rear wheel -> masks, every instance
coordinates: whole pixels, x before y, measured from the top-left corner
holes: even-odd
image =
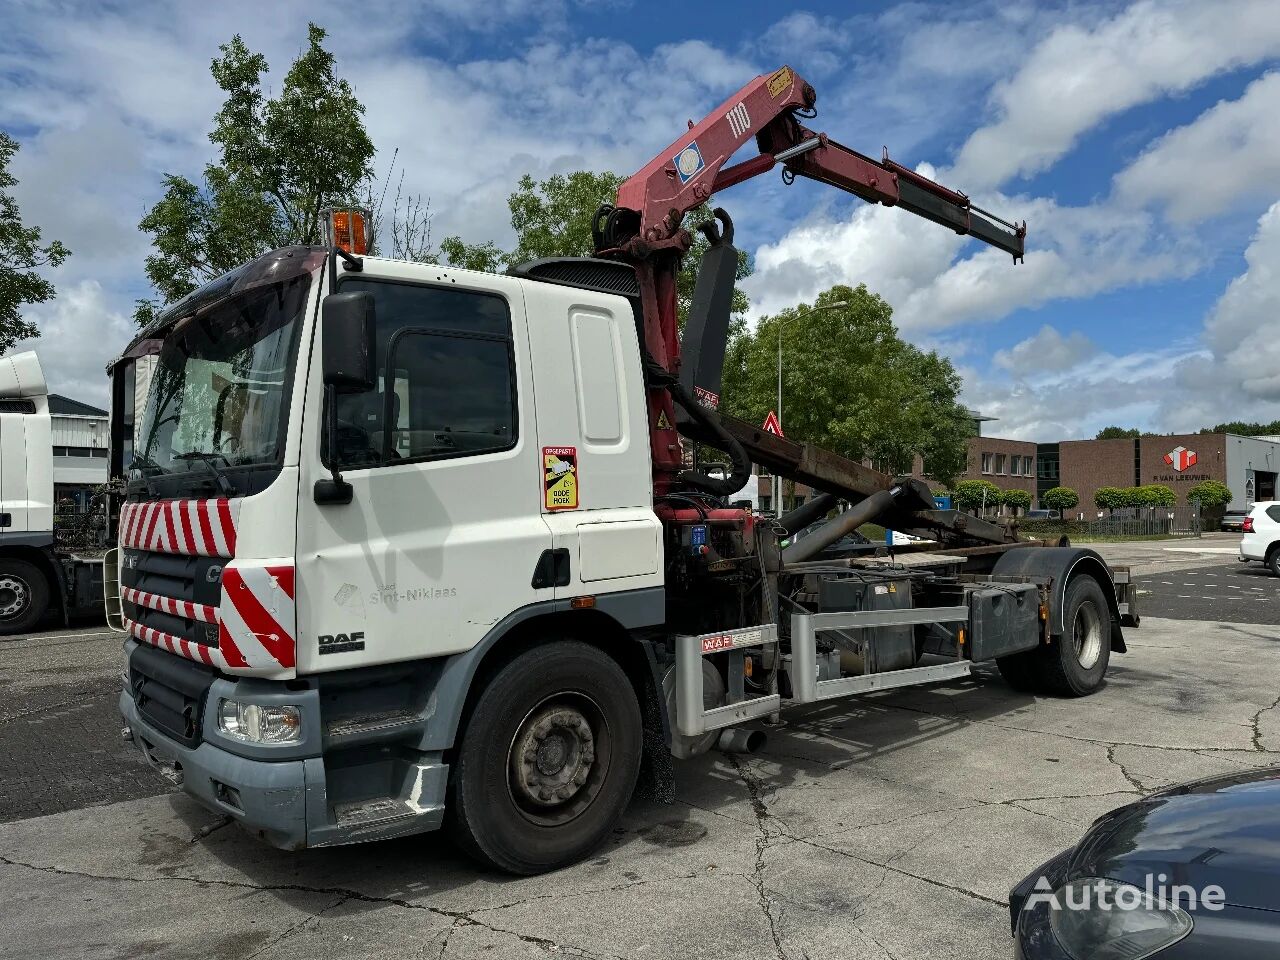
[[[1063,620],[1064,628],[1062,636],[1052,646],[1041,649],[1040,678],[1044,686],[1052,692],[1070,696],[1082,696],[1092,693],[1101,685],[1109,662],[1111,624],[1109,608],[1101,586],[1091,576],[1079,576],[1068,584],[1064,598]]]
[[[0,635],[8,635],[28,630],[43,616],[48,606],[50,590],[44,574],[34,565],[22,560],[7,558],[0,560]]]
[[[464,732],[454,773],[453,813],[458,841],[473,857],[499,869],[518,874],[539,873],[572,863],[588,855],[606,838],[629,802],[638,777],[642,748],[642,719],[632,684],[615,661],[597,649],[578,641],[561,641],[528,650],[503,667],[484,685]]]
[[[1028,651],[997,658],[997,666],[1003,678],[1012,688],[1021,692],[1035,692],[1038,688],[1038,659],[1041,652],[1038,648]]]

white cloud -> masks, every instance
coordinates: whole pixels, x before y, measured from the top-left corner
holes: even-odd
[[[1054,372],[1024,371],[1018,376],[985,376],[976,369],[961,368],[965,381],[964,402],[996,420],[988,429],[990,435],[1043,442],[1093,437],[1101,427],[1112,424],[1180,430],[1197,429],[1204,424],[1175,417],[1173,424],[1162,421],[1162,411],[1179,391],[1177,372],[1182,364],[1207,358],[1207,352],[1193,343],[1176,343],[1164,348],[1148,349],[1120,355],[1096,353]]]
[[[1007,370],[1016,372],[1057,371],[1069,370],[1098,352],[1098,347],[1082,331],[1071,331],[1065,336],[1053,327],[1045,325],[1037,333],[1006,350],[998,351],[993,358],[994,364]]]
[[[1245,254],[1246,270],[1234,279],[1206,316],[1201,338],[1118,355],[1078,353],[1072,363],[1067,349],[1061,369],[1035,369],[1014,361],[1018,353],[1034,353],[1031,345],[1041,340],[1051,350],[1072,340],[1047,327],[995,360],[1015,377],[986,377],[977,369],[964,369],[966,403],[999,420],[990,429],[994,435],[1043,441],[1093,436],[1102,425],[1115,424],[1167,432],[1189,432],[1229,420],[1269,421],[1280,417],[1280,342],[1273,334],[1280,311],[1280,205],[1278,201],[1262,216]]]
[[[1187,91],[1218,74],[1280,55],[1280,20],[1274,0],[1220,0],[1211,4],[1198,0],[1142,0],[1091,28],[1074,23],[1059,26],[1035,47],[1011,78],[998,85],[991,97],[997,120],[973,133],[959,152],[953,171],[958,180],[973,188],[998,186],[1009,178],[1043,171],[1070,150],[1080,136],[1106,119],[1142,103]]]
[[[105,370],[106,362],[125,346],[136,330],[129,315],[111,307],[102,287],[94,280],[84,280],[71,285],[62,285],[55,300],[32,308],[26,313],[41,329],[41,338],[17,343],[9,353],[35,349],[40,356],[50,391],[104,406],[108,403],[108,382]]]
[[[886,298],[895,307],[895,322],[908,334],[940,330],[966,323],[995,321],[1018,309],[1043,305],[1053,300],[1086,298],[1103,291],[1190,274],[1201,262],[1192,238],[1159,230],[1153,217],[1144,211],[1105,205],[1067,207],[1046,198],[993,196],[980,198],[983,206],[1029,222],[1027,262],[1013,267],[1007,254],[984,248],[958,261],[967,241],[938,226],[893,208],[866,205],[854,207],[844,222],[819,221],[794,228],[775,243],[762,246],[756,254],[756,273],[745,285],[757,313],[768,314],[799,299],[809,300],[832,283],[863,283]],[[919,171],[932,176],[927,165]]]
[[[1206,321],[1205,338],[1215,354],[1218,376],[1241,390],[1249,399],[1280,405],[1280,340],[1277,336],[1280,317],[1280,202],[1276,202],[1260,219],[1257,230],[1245,254],[1247,270],[1231,282]]]
[[[1238,100],[1220,102],[1188,124],[1160,137],[1114,179],[1114,194],[1130,202],[1161,205],[1169,219],[1180,222],[1198,221],[1222,212],[1241,197],[1264,195],[1274,198],[1280,178],[1280,73],[1272,72],[1251,83]]]

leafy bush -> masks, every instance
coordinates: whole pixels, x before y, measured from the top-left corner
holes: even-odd
[[[1111,511],[1129,506],[1130,495],[1127,489],[1115,487],[1099,487],[1094,495],[1094,503],[1099,508]]]
[[[1047,509],[1057,510],[1063,513],[1079,505],[1079,497],[1076,491],[1070,487],[1059,486],[1047,490],[1041,498],[1042,506]]]
[[[976,512],[986,504],[994,506],[1002,502],[1000,489],[991,481],[967,479],[957,482],[952,491],[953,504],[957,509]]]
[[[1187,493],[1188,500],[1199,502],[1202,508],[1225,507],[1233,498],[1232,492],[1223,482],[1211,479],[1198,482]]]
[[[1019,510],[1025,510],[1031,507],[1032,501],[1032,497],[1030,493],[1024,490],[1018,489],[1010,489],[1003,492],[1001,496],[1001,502],[1005,505],[1013,508],[1016,517]]]

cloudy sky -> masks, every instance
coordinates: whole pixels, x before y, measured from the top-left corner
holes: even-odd
[[[885,144],[896,158],[972,195],[980,205],[1030,223],[1025,265],[902,212],[863,204],[820,185],[766,176],[717,198],[736,216],[738,243],[755,255],[756,273],[747,283],[755,316],[806,299],[833,283],[864,283],[890,300],[905,337],[951,355],[966,377],[966,402],[999,419],[989,433],[1046,441],[1089,435],[1109,424],[1189,431],[1224,420],[1280,418],[1280,12],[1277,0],[1140,0],[1134,3],[809,3],[582,0],[373,0],[339,5],[291,0],[181,4],[8,0],[0,41],[0,125],[23,143],[14,165],[22,214],[75,252],[56,276],[58,299],[29,312],[44,332],[36,344],[54,390],[89,400],[105,399],[104,363],[130,336],[132,302],[149,293],[141,267],[149,244],[135,228],[168,171],[196,177],[213,152],[206,135],[221,98],[207,68],[219,45],[237,33],[270,60],[274,85],[303,47],[309,17],[327,28],[340,68],[363,100],[381,171],[397,147],[411,188],[431,197],[435,235],[510,241],[505,199],[518,176],[588,168],[630,172],[751,78],[787,62],[817,88],[819,117],[808,125],[873,155]]]

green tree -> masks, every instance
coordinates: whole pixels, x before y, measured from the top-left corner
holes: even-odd
[[[165,175],[165,196],[143,217],[139,228],[152,236],[154,252],[146,258],[146,272],[162,303],[176,301],[203,283],[268,250],[291,244],[314,244],[322,240],[321,210],[329,205],[355,202],[372,177],[371,161],[375,151],[363,125],[363,109],[348,81],[334,75],[334,56],[324,48],[325,30],[309,23],[308,46],[285,75],[278,95],[270,99],[263,93],[262,76],[269,68],[264,56],[250,51],[239,35],[220,47],[222,56],[212,61],[210,72],[227,97],[215,117],[210,139],[219,150],[219,159],[205,166],[202,185],[176,174]],[[153,316],[159,305],[142,300],[136,315],[141,323]]]
[[[468,245],[458,236],[445,237],[440,244],[440,257],[450,265],[463,268],[493,271],[538,258],[588,256],[594,253],[592,226],[595,214],[601,204],[614,202],[618,188],[626,178],[611,172],[576,171],[565,175],[557,174],[537,183],[528,173],[520,178],[516,190],[508,199],[512,227],[516,234],[516,247],[506,252],[491,241]],[[685,256],[677,279],[681,316],[687,312],[692,297],[699,261],[709,242],[695,231],[693,245]],[[692,230],[698,223],[711,219],[710,204],[705,204],[686,216],[685,225]],[[749,257],[740,250],[737,277],[742,280],[752,272]],[[740,315],[747,309],[747,297],[741,289],[735,289],[733,311]]]
[[[1197,483],[1188,490],[1187,497],[1189,501],[1198,502],[1202,509],[1211,508],[1221,508],[1227,506],[1234,498],[1231,490],[1221,481],[1209,479]]]
[[[940,484],[949,485],[966,469],[971,418],[957,400],[962,381],[948,360],[931,351],[926,353],[902,340],[891,320],[892,307],[862,284],[857,289],[839,285],[819,295],[813,306],[804,304],[761,319],[753,331],[740,331],[731,341],[726,356],[722,397],[727,413],[758,424],[776,404],[778,340],[781,334],[784,359],[784,428],[788,437],[822,446],[854,460],[870,459],[888,472],[910,473],[916,456],[922,457],[928,474]]]
[[[1079,504],[1079,496],[1074,489],[1063,486],[1048,489],[1040,498],[1043,508],[1060,511],[1065,517],[1065,512],[1071,510]]]
[[[1160,484],[1151,484],[1134,488],[1136,493],[1134,506],[1151,507],[1174,507],[1177,502],[1177,497],[1173,490],[1167,486]]]
[[[1094,493],[1094,503],[1098,508],[1107,510],[1113,513],[1115,509],[1129,506],[1129,495],[1126,489],[1115,487],[1100,487]]]
[[[1271,436],[1280,435],[1280,419],[1269,422],[1248,422],[1236,421],[1218,424],[1212,427],[1203,428],[1198,432],[1202,434],[1219,433],[1229,433],[1247,436]]]
[[[1012,508],[1014,512],[1015,517],[1019,515],[1019,511],[1029,509],[1032,503],[1032,495],[1027,491],[1019,489],[1009,489],[1002,492],[1001,501],[1003,504]]]
[[[18,181],[8,170],[9,163],[19,148],[19,143],[0,130],[0,352],[6,351],[17,341],[40,336],[35,325],[21,316],[21,307],[46,302],[55,296],[55,289],[52,283],[38,272],[44,268],[59,266],[70,253],[58,240],[43,244],[41,229],[24,226],[17,203],[9,191]]]
[[[1137,428],[1124,428],[1117,426],[1107,426],[1098,432],[1095,439],[1102,440],[1139,438],[1142,434]]]
[[[1001,491],[995,484],[989,481],[977,479],[966,479],[956,483],[952,490],[953,506],[959,510],[972,512],[976,514],[985,507],[1001,504]]]

